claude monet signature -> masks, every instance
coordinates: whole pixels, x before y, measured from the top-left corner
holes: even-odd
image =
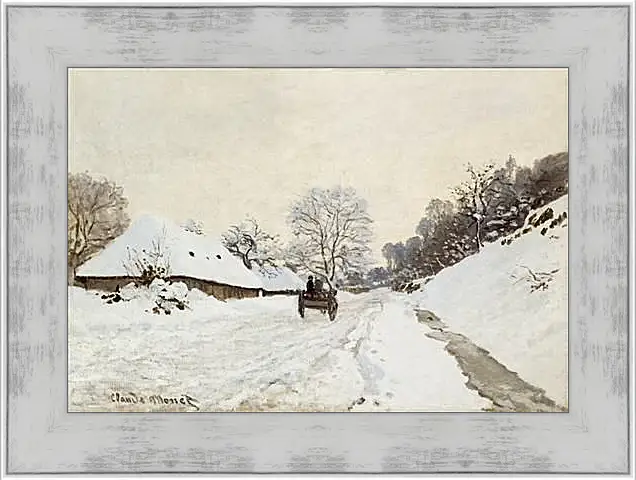
[[[110,396],[111,403],[134,404],[165,405],[180,405],[192,407],[197,411],[199,411],[198,400],[187,394],[183,394],[177,397],[171,396],[164,396],[156,394],[148,395],[142,395],[132,392],[128,392],[124,394],[119,392],[113,392]]]

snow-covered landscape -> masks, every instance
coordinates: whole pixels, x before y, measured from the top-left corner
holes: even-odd
[[[75,69],[69,79],[69,147],[67,243],[69,409],[73,411],[294,412],[563,412],[568,410],[568,202],[569,180],[567,69],[233,69]]]
[[[73,411],[131,411],[135,410],[228,411],[481,411],[509,405],[501,396],[513,397],[524,392],[505,391],[505,385],[488,385],[497,381],[475,367],[475,359],[461,358],[463,349],[450,348],[443,334],[458,335],[485,358],[488,354],[501,366],[504,377],[523,379],[523,388],[545,392],[550,411],[567,410],[567,195],[529,215],[525,225],[509,236],[485,245],[483,249],[421,282],[421,288],[410,294],[379,288],[357,294],[338,291],[339,309],[334,323],[316,309],[299,318],[296,295],[221,300],[178,282],[170,284],[157,282],[145,287],[126,286],[114,295],[70,285],[69,289],[69,409]],[[159,316],[151,310],[159,297],[177,300],[181,306]],[[432,313],[436,320],[422,321],[424,311]]]

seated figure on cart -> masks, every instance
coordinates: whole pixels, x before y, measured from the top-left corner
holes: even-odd
[[[314,296],[317,298],[322,298],[324,295],[324,284],[322,279],[317,277],[314,281]]]
[[[312,275],[309,275],[308,280],[306,286],[306,292],[309,294],[313,294],[315,288],[314,279]]]

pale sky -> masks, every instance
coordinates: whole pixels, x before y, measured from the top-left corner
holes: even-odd
[[[465,164],[504,163],[510,153],[523,165],[547,155],[567,150],[567,69],[558,69],[176,69],[72,69],[69,81],[69,171],[86,171],[95,176],[105,176],[123,187],[130,204],[128,212],[133,220],[145,213],[156,214],[180,222],[190,217],[203,222],[207,233],[219,234],[249,214],[258,219],[266,230],[286,238],[289,231],[285,218],[292,201],[312,187],[330,187],[338,184],[355,188],[368,202],[376,233],[372,247],[379,263],[381,245],[411,237],[428,201],[433,197],[450,198],[450,188],[465,178]]]

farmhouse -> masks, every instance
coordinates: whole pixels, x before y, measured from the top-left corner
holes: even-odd
[[[110,244],[99,254],[78,268],[76,278],[77,284],[89,290],[114,291],[131,282],[139,283],[143,275],[143,265],[165,269],[165,278],[170,281],[184,282],[189,288],[196,288],[219,299],[257,297],[262,289],[261,278],[249,270],[216,239],[189,231],[166,220],[152,216],[144,216],[131,225],[128,230]]]
[[[271,267],[265,270],[261,269],[257,274],[260,276],[263,287],[263,296],[280,295],[293,295],[304,289],[305,282],[295,273],[287,267]]]

